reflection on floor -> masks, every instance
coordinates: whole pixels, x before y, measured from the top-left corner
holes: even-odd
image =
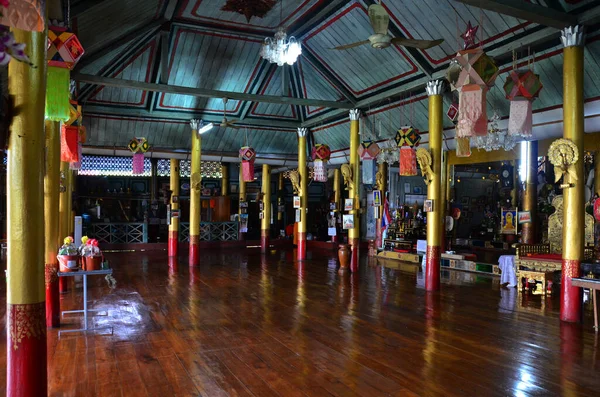
[[[476,274],[445,270],[441,293],[426,294],[421,267],[363,259],[358,274],[339,276],[336,259],[315,251],[310,259],[299,266],[292,251],[274,252],[265,257],[247,252],[209,252],[203,255],[201,267],[189,270],[186,257],[169,269],[166,253],[158,252],[108,254],[118,285],[112,292],[101,277],[91,282],[90,291],[93,307],[108,310],[108,316],[93,317],[94,325],[113,325],[114,335],[77,334],[58,337],[56,329],[48,331],[49,391],[52,396],[171,396],[280,395],[343,396],[424,395],[457,396],[598,395],[600,385],[597,337],[591,330],[591,312],[586,304],[584,325],[559,324],[558,315],[558,294],[551,297],[519,295],[515,289],[500,288],[497,278]],[[81,307],[81,286],[77,286],[61,298],[63,311]],[[80,326],[78,318],[64,319],[64,328]],[[5,368],[6,339],[4,334],[0,363]],[[5,383],[5,371],[0,371],[0,377]]]

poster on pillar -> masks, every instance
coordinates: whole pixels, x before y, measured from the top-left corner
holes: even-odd
[[[350,229],[354,229],[354,215],[343,215],[343,229],[347,230]]]
[[[367,200],[366,223],[366,239],[376,239],[376,221],[374,201],[374,195],[370,194],[366,196]]]
[[[517,229],[518,213],[517,209],[501,209],[501,234],[517,234]]]

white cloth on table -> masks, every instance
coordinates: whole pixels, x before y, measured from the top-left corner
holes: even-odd
[[[499,259],[499,267],[501,271],[501,285],[508,283],[507,287],[513,287],[517,286],[517,278],[515,272],[515,255],[502,255]]]

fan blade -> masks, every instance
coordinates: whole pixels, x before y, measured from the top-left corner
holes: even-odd
[[[389,22],[389,16],[387,12],[383,6],[379,4],[370,5],[368,11],[370,21],[374,31],[377,34],[387,35]]]
[[[397,38],[392,38],[391,43],[408,47],[416,48],[421,49],[428,49],[439,45],[445,41],[443,39],[433,40],[421,40],[413,39],[401,38],[395,37]]]
[[[330,49],[334,50],[344,50],[360,46],[366,44],[370,43],[369,39],[364,41],[358,42],[341,46],[340,46],[333,48]]]

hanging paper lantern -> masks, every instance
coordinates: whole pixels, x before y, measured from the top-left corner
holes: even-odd
[[[470,142],[470,138],[463,138],[457,137],[456,140],[457,144],[456,153],[457,157],[470,157],[471,153]]]
[[[459,107],[458,103],[452,103],[449,107],[447,112],[447,116],[453,123],[457,121],[458,115]]]
[[[328,182],[326,164],[329,159],[330,159],[331,151],[328,145],[322,144],[316,144],[313,148],[312,152],[312,156],[314,163],[314,180],[318,182]]]
[[[241,160],[242,172],[242,177],[245,182],[250,182],[254,181],[254,163],[256,155],[255,150],[251,147],[245,146],[240,149],[239,154]]]
[[[41,0],[11,0],[8,8],[2,6],[0,1],[0,25],[3,25],[27,31],[35,31],[40,32],[44,31],[45,26],[44,17],[45,1]]]
[[[141,137],[136,137],[131,139],[127,147],[133,152],[132,169],[132,174],[137,175],[144,173],[144,154],[150,147],[148,142],[146,138]]]
[[[511,101],[508,131],[508,135],[522,135],[528,137],[532,136],[532,101],[536,98],[543,87],[538,75],[534,74],[532,70],[512,70],[507,78],[504,88],[506,94],[506,98]]]
[[[46,119],[54,121],[65,121],[69,119],[70,71],[76,64],[84,53],[83,48],[76,35],[60,27],[50,27],[48,32],[47,63],[48,61],[46,96]]]
[[[78,146],[79,140],[79,127],[74,126],[70,126],[63,124],[61,128],[61,161],[71,163],[80,161],[79,156],[79,150]]]
[[[360,143],[358,150],[358,154],[362,161],[362,182],[367,185],[371,185],[375,184],[375,179],[377,168],[376,159],[380,152],[381,151],[379,145],[375,142],[369,141],[365,141]]]
[[[417,165],[415,147],[417,147],[421,139],[421,137],[417,129],[409,126],[401,127],[397,132],[395,139],[396,143],[399,148],[399,172],[401,176],[413,176],[417,175]]]
[[[459,104],[458,115],[457,136],[461,137],[482,136],[487,134],[487,123],[486,96],[488,88],[493,85],[498,73],[498,68],[491,57],[486,55],[481,48],[477,48],[459,51],[455,59],[462,68],[455,85],[459,93]]]

